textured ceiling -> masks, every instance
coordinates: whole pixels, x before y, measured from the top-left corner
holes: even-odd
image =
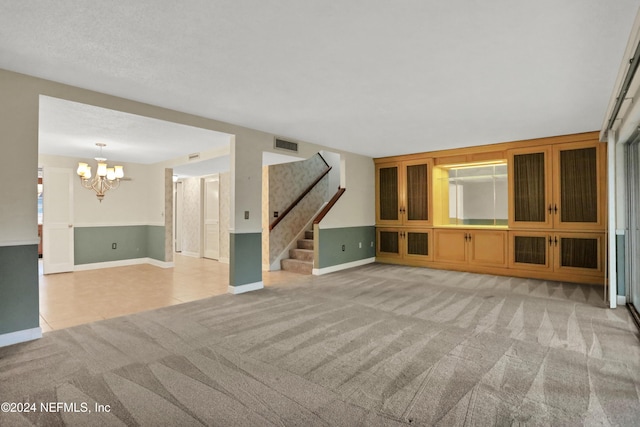
[[[595,130],[600,127],[637,9],[638,0],[543,0],[523,2],[508,0],[393,1],[355,0],[341,2],[281,0],[210,1],[120,0],[94,2],[66,0],[52,2],[0,0],[0,67],[119,96],[271,132],[275,134],[374,156],[389,155]]]
[[[39,153],[72,157],[93,158],[99,153],[95,143],[104,143],[108,145],[103,149],[103,156],[110,160],[149,164],[185,157],[191,153],[198,153],[228,147],[231,137],[227,134],[140,116],[41,95],[39,107]]]

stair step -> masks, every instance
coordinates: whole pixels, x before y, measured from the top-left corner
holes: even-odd
[[[314,243],[313,239],[300,239],[302,240],[298,240],[297,245],[299,249],[313,249],[314,247]]]
[[[314,232],[312,230],[308,230],[306,231],[305,232],[305,239],[313,239],[314,236]]]
[[[310,249],[290,249],[289,254],[290,258],[295,259],[306,261],[313,261],[314,257],[314,251]]]
[[[313,267],[313,262],[309,261],[305,261],[296,259],[285,259],[281,260],[281,269],[284,270],[297,273],[311,275]]]

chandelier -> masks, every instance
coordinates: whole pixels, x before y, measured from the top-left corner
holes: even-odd
[[[77,172],[78,176],[80,177],[81,183],[84,188],[95,190],[98,200],[101,202],[105,194],[109,190],[115,189],[120,185],[120,180],[124,177],[123,166],[107,167],[106,159],[102,154],[102,150],[107,145],[103,143],[96,143],[96,146],[99,147],[99,156],[95,158],[97,162],[96,176],[92,178],[91,167],[87,163],[79,162]]]

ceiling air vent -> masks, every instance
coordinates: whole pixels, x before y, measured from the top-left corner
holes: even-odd
[[[289,151],[298,153],[298,143],[293,142],[280,139],[276,138],[274,146],[275,148]]]
[[[189,161],[198,160],[200,157],[200,153],[193,153],[188,155],[188,159]]]

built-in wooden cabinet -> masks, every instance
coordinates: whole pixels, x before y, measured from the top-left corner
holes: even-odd
[[[377,261],[438,268],[585,283],[605,284],[606,248],[605,230],[606,220],[606,145],[598,141],[598,134],[594,132],[528,141],[523,141],[480,147],[375,159],[377,248]],[[476,176],[464,168],[503,168],[506,159],[506,178],[497,172]],[[490,206],[497,212],[492,221],[479,206]],[[470,209],[477,215],[468,214]]]
[[[509,216],[508,223],[510,227],[531,228],[550,228],[553,224],[551,172],[551,147],[546,145],[541,147],[532,147],[509,150],[508,170],[509,182]]]
[[[376,164],[376,192],[378,196],[376,200],[376,224],[381,225],[402,225],[418,227],[432,225],[432,208],[431,204],[432,182],[432,171],[433,161],[429,158],[420,158],[410,160]]]
[[[507,267],[507,232],[500,230],[451,229],[434,229],[434,261],[442,263],[463,264],[490,267]]]
[[[530,270],[542,272],[552,272],[569,275],[604,277],[605,252],[604,243],[604,233],[590,233],[535,231],[509,231],[509,267],[517,269]]]
[[[388,260],[405,260],[419,263],[422,261],[429,261],[433,259],[432,250],[432,229],[409,229],[386,227],[377,228],[377,245],[376,256],[383,257]]]
[[[517,228],[551,228],[571,230],[604,230],[605,204],[605,163],[606,147],[597,141],[588,141],[536,147],[520,148],[509,150],[510,204],[509,226]]]

